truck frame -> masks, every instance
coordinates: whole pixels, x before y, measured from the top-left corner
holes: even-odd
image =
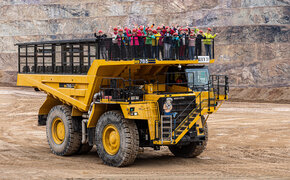
[[[112,43],[112,39],[108,38],[101,43],[93,39],[67,40],[22,43],[18,44],[18,67],[17,86],[30,86],[47,94],[47,98],[38,111],[38,125],[46,126],[47,139],[51,150],[54,154],[63,156],[86,153],[95,145],[99,156],[105,164],[118,167],[130,165],[134,162],[140,147],[151,147],[158,151],[161,146],[168,146],[170,151],[176,156],[183,157],[196,157],[204,151],[208,138],[207,120],[210,114],[216,112],[222,103],[228,99],[228,77],[223,75],[210,75],[207,65],[214,63],[214,44],[212,44],[212,60],[207,56],[196,56],[194,60],[181,60],[177,59],[161,60],[150,58],[141,58],[137,55],[128,53],[126,46],[117,48]]]

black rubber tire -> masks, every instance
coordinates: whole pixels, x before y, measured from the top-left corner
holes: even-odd
[[[80,147],[81,143],[81,133],[80,133],[73,127],[76,127],[79,123],[72,118],[71,113],[71,107],[64,105],[58,105],[54,107],[50,110],[50,111],[47,118],[46,128],[47,140],[51,150],[54,154],[62,156],[73,155],[71,154],[77,153]],[[65,128],[65,136],[64,141],[60,144],[56,144],[53,139],[52,136],[51,128],[53,120],[56,116],[57,117],[61,118],[64,124]]]
[[[173,146],[169,146],[169,150],[177,157],[191,158],[199,156],[206,148],[207,143],[208,139],[208,131],[207,124],[206,122],[204,129],[205,136],[205,140],[200,144],[198,144],[194,142],[192,142],[188,145],[181,145],[183,146],[177,145],[179,144]]]
[[[78,154],[86,154],[91,151],[91,150],[93,147],[94,146],[90,146],[87,142],[86,144],[81,144],[77,153]]]
[[[133,120],[124,119],[122,112],[118,111],[108,111],[103,114],[98,121],[96,128],[96,145],[97,153],[104,163],[104,164],[116,167],[128,166],[134,162],[137,156],[139,148],[139,137],[137,127]],[[118,151],[115,155],[111,155],[106,152],[103,145],[102,138],[104,128],[110,124],[114,125],[118,129],[120,137],[120,147]]]

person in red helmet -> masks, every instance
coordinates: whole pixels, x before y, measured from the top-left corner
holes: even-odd
[[[105,59],[107,59],[108,58],[107,51],[105,44],[105,40],[107,37],[107,35],[102,32],[104,31],[100,30],[97,33],[97,29],[94,34],[94,35],[96,39],[96,41],[100,47],[100,58]]]
[[[139,58],[145,58],[145,42],[146,38],[145,37],[144,38],[145,34],[144,26],[140,25],[142,26],[139,26],[139,30],[136,32],[141,33],[141,36],[139,38],[139,52],[138,50],[139,54]]]
[[[125,52],[126,56],[125,59],[132,59],[132,46],[130,45],[131,35],[132,37],[132,32],[130,28],[125,27],[124,31],[123,35],[124,33],[124,42]]]
[[[125,37],[123,31],[124,33],[123,29],[119,29],[118,32],[117,36],[116,37],[118,41],[118,48],[119,46],[118,51],[117,55],[118,53],[118,58],[123,59],[125,59],[126,55],[125,44]]]
[[[158,47],[159,39],[161,35],[161,34],[156,31],[158,30],[153,30],[153,33],[155,37],[156,38],[152,40],[152,58],[159,59],[159,57],[158,52],[159,54]]]
[[[202,39],[205,39],[204,35],[202,30],[199,30],[196,38],[196,45],[195,48],[196,46],[195,50],[196,48],[195,52],[197,53],[194,53],[198,56],[201,56],[202,48]]]
[[[206,55],[207,56],[211,57],[210,58],[210,59],[212,58],[211,55],[211,46],[213,39],[218,35],[216,34],[212,35],[211,33],[212,29],[210,28],[209,27],[207,31],[204,35],[205,39],[203,41],[205,47]]]
[[[136,58],[138,57],[137,52],[138,54],[139,44],[139,38],[142,34],[141,33],[137,33],[137,29],[135,28],[133,29],[132,30],[132,34],[127,33],[127,35],[130,39],[130,50],[131,58],[129,59]]]
[[[175,59],[179,59],[179,51],[180,41],[178,33],[174,32],[176,33],[173,33],[172,42],[172,58]]]
[[[162,31],[162,29],[163,28],[159,27],[157,29],[157,34],[155,35],[156,39],[158,42],[155,42],[159,45],[155,48],[157,48],[157,53],[156,51],[157,58],[158,60],[162,60],[163,56],[164,58],[163,47],[163,35],[164,35]],[[161,52],[161,56],[160,58],[160,54]]]
[[[139,28],[142,32],[144,28],[141,24],[141,26],[139,26]]]
[[[146,39],[145,44],[146,58],[152,58],[152,41],[153,39],[154,41],[155,37],[151,28],[148,28],[148,32],[147,33],[145,32]]]
[[[180,41],[179,52],[179,59],[185,60],[183,59],[185,59],[186,49],[188,45],[188,36],[186,32],[189,30],[187,29],[181,29],[179,36]]]
[[[118,39],[117,41],[116,37],[118,33],[118,30],[117,32],[118,28],[116,31],[113,29],[116,29],[111,27],[113,26],[110,26],[108,30],[108,34],[112,39],[112,46],[109,48],[107,49],[109,49],[108,54],[109,58],[113,60],[117,57],[118,45]]]
[[[167,25],[166,28],[165,26],[166,31],[163,36],[164,53],[164,58],[165,60],[169,60],[171,57],[171,52],[170,54],[172,42],[172,34],[173,34],[171,30]]]
[[[195,51],[196,37],[193,31],[190,35],[189,40],[188,38],[189,43],[188,41],[188,46],[189,56],[188,56],[190,60],[194,60],[195,55]]]

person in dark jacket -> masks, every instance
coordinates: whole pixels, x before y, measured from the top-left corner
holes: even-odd
[[[104,31],[100,30],[99,30],[97,34],[97,29],[94,34],[94,35],[99,46],[100,58],[104,59],[108,59],[107,52],[105,44],[105,40],[107,37],[107,35],[102,32]]]
[[[174,33],[172,39],[172,43],[171,50],[172,48],[172,53],[171,57],[174,59],[179,59],[179,54],[180,40],[178,34],[179,33]]]
[[[171,52],[170,54],[171,50],[172,40],[172,35],[171,31],[172,32],[170,28],[167,25],[165,28],[166,30],[166,34],[165,32],[163,37],[164,51],[164,59],[168,59],[167,60],[171,58]]]
[[[202,48],[202,39],[205,39],[204,35],[202,30],[201,29],[198,33],[197,37],[196,38],[196,53],[194,53],[198,56],[201,56]]]
[[[179,55],[179,58],[183,60],[185,59],[186,52],[186,48],[188,44],[188,36],[186,32],[188,32],[188,29],[180,29],[179,39],[180,39]]]

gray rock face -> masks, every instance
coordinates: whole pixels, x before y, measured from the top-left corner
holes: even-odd
[[[249,86],[258,87],[272,86],[276,87],[285,86],[290,86],[290,65],[289,61],[290,53],[290,0],[194,0],[119,0],[110,0],[106,1],[96,0],[85,0],[81,1],[73,0],[1,0],[0,5],[0,83],[14,82],[17,68],[17,47],[13,45],[18,42],[53,40],[58,39],[71,39],[92,37],[93,30],[97,27],[106,31],[110,25],[115,26],[120,24],[127,26],[134,23],[143,24],[153,23],[158,24],[169,24],[176,23],[183,25],[197,26],[203,29],[210,27],[219,34],[215,42],[215,55],[216,63],[210,67],[214,74],[225,74],[230,75],[231,85],[241,87]]]

